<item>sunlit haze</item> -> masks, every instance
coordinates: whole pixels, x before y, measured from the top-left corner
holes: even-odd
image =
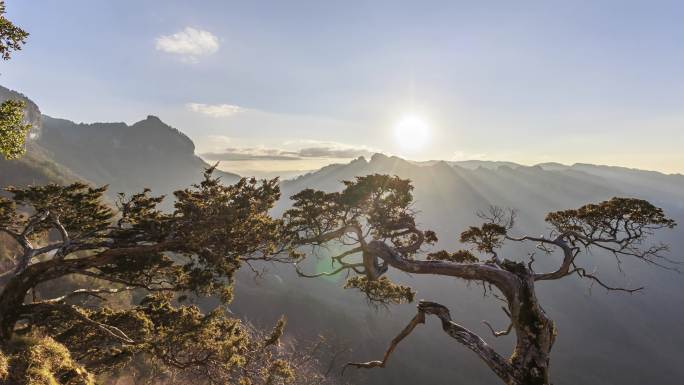
[[[81,121],[137,121],[152,113],[185,133],[196,143],[196,152],[208,161],[222,160],[220,168],[240,173],[298,172],[379,152],[415,160],[505,160],[529,165],[545,162],[608,164],[677,173],[684,172],[684,145],[682,103],[684,99],[683,7],[680,3],[607,1],[595,2],[425,2],[405,1],[342,2],[122,1],[7,1],[8,17],[31,33],[30,44],[3,65],[2,84],[32,97],[47,115]],[[408,114],[415,120],[402,123]]]

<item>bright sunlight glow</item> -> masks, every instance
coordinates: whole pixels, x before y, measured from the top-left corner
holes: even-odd
[[[394,128],[395,140],[402,149],[408,151],[417,151],[423,149],[430,139],[430,129],[423,119],[415,115],[407,115],[400,119]]]

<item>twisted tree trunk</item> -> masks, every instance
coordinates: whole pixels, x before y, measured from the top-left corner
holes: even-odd
[[[509,384],[532,385],[550,385],[549,372],[549,364],[550,354],[556,335],[556,330],[554,322],[546,316],[537,299],[534,286],[534,276],[521,264],[516,264],[517,268],[512,271],[519,279],[520,283],[513,297],[509,299],[509,309],[512,324],[516,334],[516,345],[509,359],[510,363],[513,368],[516,381]]]
[[[537,300],[534,288],[534,279],[532,274],[520,264],[509,264],[512,273],[518,277],[519,283],[514,291],[505,293],[509,303],[508,308],[513,329],[516,335],[516,345],[510,357],[506,359],[500,355],[484,341],[481,337],[462,326],[452,321],[449,311],[445,306],[436,303],[422,301],[419,305],[419,312],[436,315],[442,321],[442,327],[447,334],[477,354],[503,382],[509,385],[550,385],[549,366],[550,353],[556,336],[555,323],[547,317]]]
[[[19,317],[25,298],[31,287],[34,286],[33,280],[20,276],[14,276],[2,290],[0,294],[0,345],[10,340],[13,334],[14,329]]]

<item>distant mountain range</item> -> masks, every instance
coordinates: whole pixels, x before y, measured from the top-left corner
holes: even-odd
[[[459,197],[469,197],[481,202],[512,207],[520,204],[520,200],[532,196],[543,196],[542,202],[547,202],[542,209],[556,209],[575,203],[580,204],[589,200],[620,195],[637,196],[682,207],[684,195],[684,175],[655,172],[620,167],[579,164],[568,166],[555,163],[546,163],[533,166],[524,166],[509,162],[475,161],[451,162],[443,161],[415,162],[375,153],[370,160],[360,157],[347,164],[335,164],[284,182],[284,189],[293,191],[315,184],[324,189],[339,187],[339,181],[370,173],[386,173],[408,178],[419,186],[424,179],[426,184],[438,183],[431,188],[433,194],[442,189],[442,184],[449,184],[460,189]],[[521,206],[528,206],[529,201]]]
[[[538,234],[546,230],[543,219],[546,212],[575,207],[615,196],[629,196],[647,199],[664,208],[681,226],[659,238],[672,245],[672,257],[684,260],[684,176],[616,167],[577,164],[570,166],[548,163],[530,167],[508,162],[475,161],[453,162],[439,161],[415,162],[375,153],[369,160],[362,157],[345,164],[335,164],[281,183],[283,197],[273,212],[276,216],[290,206],[288,197],[305,188],[340,190],[342,181],[373,173],[391,174],[412,180],[419,223],[438,232],[440,247],[457,248],[458,234],[469,225],[480,223],[475,211],[494,205],[518,209],[516,232]],[[582,263],[611,283],[646,286],[646,291],[636,295],[615,294],[594,288],[575,278],[539,285],[540,301],[559,327],[559,336],[552,355],[552,371],[556,384],[679,384],[684,376],[684,366],[680,365],[684,334],[679,332],[684,315],[684,276],[625,259],[619,271],[614,257],[599,253],[581,257]],[[111,192],[133,192],[149,186],[156,193],[165,194],[199,180],[207,163],[195,155],[193,142],[180,132],[152,116],[130,126],[123,123],[80,124],[43,115],[34,103],[28,103],[29,118],[38,128],[29,143],[27,156],[17,161],[0,160],[0,185],[58,182],[80,179],[97,184],[109,184]],[[334,336],[354,350],[354,359],[379,359],[388,343],[415,313],[414,305],[396,306],[389,311],[370,309],[359,294],[341,289],[340,276],[329,280],[297,278],[290,266],[268,266],[269,274],[256,283],[246,271],[238,279],[232,310],[258,324],[269,325],[282,313],[289,317],[289,332],[299,336],[314,336],[320,331]],[[428,322],[398,347],[387,368],[368,371],[346,371],[351,381],[364,384],[417,384],[441,385],[448,382],[473,385],[496,383],[496,379],[474,355],[451,340],[445,340],[436,322]],[[511,348],[512,335],[494,340],[481,322],[484,318],[503,328],[506,321],[495,298],[483,298],[482,288],[451,279],[428,279],[397,273],[392,279],[415,286],[419,298],[439,301],[451,307],[455,320],[475,330],[505,353]],[[559,256],[538,254],[537,269],[550,268]],[[522,257],[535,249],[505,248],[502,252],[509,258]],[[0,89],[0,98],[26,98],[6,89]],[[236,174],[222,173],[223,180],[228,184],[238,179]]]

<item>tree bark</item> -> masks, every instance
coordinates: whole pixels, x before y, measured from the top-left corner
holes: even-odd
[[[10,340],[13,334],[14,329],[19,317],[24,300],[31,287],[35,286],[35,282],[33,278],[24,274],[20,274],[15,276],[9,281],[0,294],[0,345]]]
[[[534,286],[534,275],[520,263],[514,273],[519,277],[520,284],[513,298],[509,298],[509,310],[516,335],[516,345],[509,359],[510,363],[514,369],[517,382],[511,384],[528,385],[550,385],[549,366],[550,352],[554,343],[556,334],[555,323],[547,317],[537,299]]]

